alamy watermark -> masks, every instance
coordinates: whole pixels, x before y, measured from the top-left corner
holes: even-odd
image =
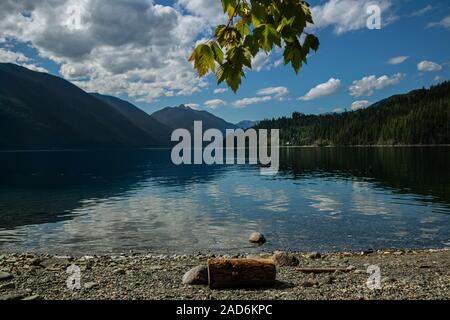
[[[72,265],[67,268],[66,273],[70,274],[70,275],[66,281],[67,288],[71,290],[80,290],[81,288],[81,268],[75,265]]]
[[[69,29],[72,30],[81,30],[82,28],[82,18],[83,8],[79,5],[69,5],[66,10],[66,14],[67,18],[65,21],[64,26]]]
[[[204,164],[209,165],[224,165],[243,164],[262,165],[260,171],[262,175],[276,175],[279,170],[279,129],[274,129],[270,130],[270,144],[268,130],[264,129],[257,130],[253,129],[239,130],[228,129],[224,132],[217,129],[209,129],[203,132],[203,126],[202,121],[194,121],[193,138],[190,131],[186,129],[177,129],[172,133],[171,140],[174,142],[179,142],[172,150],[171,156],[172,162],[176,165],[200,165]]]
[[[67,6],[66,13],[67,18],[64,25],[68,28],[72,30],[82,30],[82,17],[84,9],[82,5],[78,4],[72,4]],[[369,30],[377,30],[381,29],[382,23],[382,11],[380,6],[376,4],[370,4],[365,9],[366,13],[368,16],[367,20],[366,25]]]
[[[370,275],[366,283],[367,287],[371,290],[377,290],[381,289],[381,269],[379,266],[375,265],[370,265],[367,269],[367,273]]]
[[[381,29],[382,19],[381,10],[380,6],[376,5],[370,5],[366,7],[366,12],[369,16],[366,25],[369,30],[379,30]]]

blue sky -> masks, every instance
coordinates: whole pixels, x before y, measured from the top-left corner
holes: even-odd
[[[129,100],[149,113],[164,107],[185,104],[209,111],[231,122],[247,119],[252,120],[289,115],[295,111],[315,114],[364,107],[386,97],[450,79],[450,4],[446,1],[364,1],[342,0],[310,1],[317,24],[312,31],[320,37],[321,49],[310,57],[308,63],[297,76],[291,68],[279,64],[281,50],[267,57],[260,55],[256,71],[250,71],[236,95],[230,91],[214,92],[217,88],[213,75],[198,81],[186,58],[197,40],[208,37],[211,27],[221,19],[219,7],[210,6],[202,13],[201,6],[214,0],[185,0],[169,1],[131,0],[129,5],[114,8],[114,1],[104,1],[101,8],[97,0],[82,0],[91,20],[80,30],[76,30],[69,34],[57,33],[49,17],[53,7],[36,7],[25,10],[18,1],[8,7],[8,0],[4,1],[1,15],[8,17],[0,22],[0,62],[13,62],[62,76],[87,90],[116,95]],[[364,5],[376,3],[381,7],[382,29],[369,31],[364,22],[367,18]],[[121,27],[114,28],[113,9],[131,18],[116,24]],[[145,15],[137,14],[145,8],[149,13]],[[141,33],[143,28],[152,28],[150,32]],[[16,19],[21,23],[7,24],[8,18],[11,23]]]

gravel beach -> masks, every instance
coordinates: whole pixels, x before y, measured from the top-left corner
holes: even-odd
[[[202,285],[191,286],[182,283],[183,275],[192,268],[201,265],[205,265],[209,256],[199,254],[196,256],[160,255],[70,257],[29,254],[0,254],[0,300],[24,299],[29,300],[80,299],[84,300],[99,299],[149,300],[156,299],[228,299],[232,300],[251,299],[286,299],[290,300],[323,299],[450,299],[450,249],[438,250],[385,250],[361,252],[320,253],[296,253],[288,254],[299,264],[295,266],[278,266],[277,271],[277,283],[272,288],[228,290],[212,290]],[[369,266],[379,266],[381,273],[381,289],[369,289],[366,283],[370,276],[367,272]],[[299,268],[339,269],[334,272],[315,274],[301,272]],[[80,288],[73,288],[76,282],[77,270],[80,271]],[[265,253],[253,257],[269,258],[273,254]],[[227,258],[243,258],[248,256],[243,254]]]

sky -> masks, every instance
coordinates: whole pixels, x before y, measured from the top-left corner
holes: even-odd
[[[308,31],[317,35],[321,43],[319,51],[309,56],[307,65],[303,67],[298,75],[281,61],[283,48],[277,48],[268,55],[262,52],[255,57],[252,70],[247,70],[243,83],[236,94],[223,85],[217,86],[214,74],[200,80],[188,59],[196,44],[211,38],[214,26],[226,22],[218,0],[1,0],[0,5],[0,62],[15,63],[37,71],[46,72],[62,77],[87,91],[117,96],[133,103],[149,113],[165,107],[185,104],[199,110],[206,110],[231,122],[237,123],[242,120],[257,120],[290,115],[294,112],[313,114],[361,109],[389,96],[432,85],[450,79],[450,5],[447,0],[426,1],[422,0],[335,0],[309,1],[315,24],[308,27]],[[380,7],[381,29],[368,29],[367,20],[371,17],[366,8],[372,4]]]

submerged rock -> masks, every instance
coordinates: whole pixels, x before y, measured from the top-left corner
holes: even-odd
[[[206,266],[204,265],[200,265],[185,273],[182,279],[183,284],[192,285],[207,285],[208,283],[208,271]]]
[[[280,267],[291,266],[298,266],[299,264],[299,259],[292,254],[289,254],[285,252],[280,251],[276,251],[272,257],[272,259],[275,263],[277,265]]]
[[[266,242],[264,235],[258,232],[255,232],[251,234],[249,240],[252,243],[254,243],[262,245],[263,244]]]

